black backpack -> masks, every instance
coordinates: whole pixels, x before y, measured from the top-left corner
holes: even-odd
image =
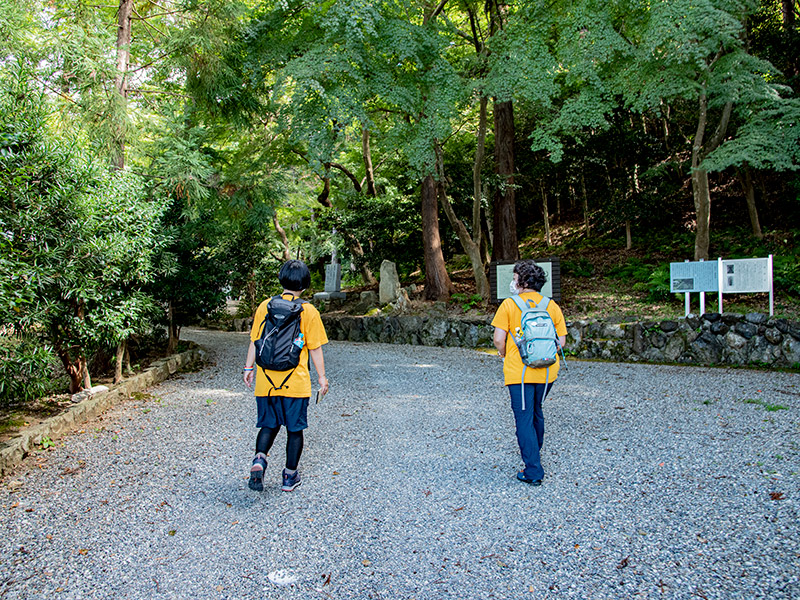
[[[302,304],[306,302],[299,299],[287,300],[278,295],[270,299],[267,309],[267,314],[262,322],[260,338],[254,342],[256,352],[255,363],[265,371],[265,375],[274,390],[282,389],[298,365],[302,349],[305,342],[300,326],[303,309]],[[276,386],[265,370],[278,371],[289,371],[280,386]]]

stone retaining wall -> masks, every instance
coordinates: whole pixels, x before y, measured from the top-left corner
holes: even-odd
[[[74,405],[64,412],[48,419],[39,424],[24,430],[17,436],[0,446],[0,478],[22,461],[28,454],[46,438],[53,440],[77,428],[83,423],[101,414],[122,399],[130,397],[133,393],[142,391],[163,381],[180,369],[206,360],[206,353],[202,348],[194,347],[184,352],[153,362],[147,370],[124,381],[107,391],[98,393]]]
[[[342,341],[395,343],[404,344],[433,346],[478,347],[492,347],[493,328],[489,325],[491,317],[476,317],[459,319],[440,316],[423,316],[411,315],[389,316],[331,316],[323,314],[322,318],[329,339]]]
[[[692,315],[684,319],[610,324],[594,321],[568,322],[567,353],[581,358],[613,360],[627,362],[645,362],[743,366],[754,365],[779,368],[800,368],[800,324],[782,319],[773,319],[764,314],[709,313],[701,317]],[[331,316],[322,314],[329,339],[362,342],[378,342],[441,346],[492,347],[493,329],[490,325],[491,317],[463,318],[428,316]]]
[[[762,313],[739,314],[735,313],[711,313],[701,316],[690,315],[684,319],[655,322],[649,321],[615,325],[584,321],[569,324],[568,348],[573,349],[576,355],[583,358],[599,358],[624,361],[662,362],[708,365],[725,365],[738,366],[757,365],[767,367],[800,367],[800,324],[781,319],[773,319]]]

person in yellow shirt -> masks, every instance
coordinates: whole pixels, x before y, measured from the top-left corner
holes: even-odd
[[[508,334],[520,328],[522,312],[512,298],[506,298],[499,307],[491,323],[495,328],[493,340],[500,357],[504,359],[504,381],[509,391],[512,409],[515,419],[517,439],[525,469],[517,474],[517,479],[522,482],[537,486],[541,484],[544,475],[540,455],[544,437],[543,401],[558,376],[559,359],[547,369],[528,367],[524,369],[519,350],[513,336]],[[540,292],[547,279],[546,272],[531,259],[516,262],[510,287],[511,294],[519,294],[523,301],[531,300],[538,304],[543,298]],[[560,308],[552,299],[546,309],[553,321],[561,348],[566,344],[566,325]],[[523,370],[525,379],[523,397]]]
[[[309,369],[309,359],[313,361],[322,395],[327,393],[329,385],[326,375],[322,347],[328,340],[319,312],[312,304],[303,302],[300,329],[303,341],[299,364],[290,375],[285,372],[268,371],[255,365],[256,352],[254,342],[260,338],[271,299],[267,299],[259,305],[255,313],[243,376],[244,382],[250,389],[255,379],[255,394],[257,406],[257,426],[259,430],[256,440],[255,455],[250,472],[249,487],[256,491],[262,491],[264,472],[267,466],[267,455],[281,427],[286,427],[287,433],[285,468],[282,477],[282,491],[293,491],[301,482],[298,466],[304,443],[304,430],[308,427],[307,413],[311,392],[311,381]],[[291,301],[298,300],[304,290],[310,286],[310,271],[303,261],[289,260],[281,268],[277,277],[284,290],[280,297]]]

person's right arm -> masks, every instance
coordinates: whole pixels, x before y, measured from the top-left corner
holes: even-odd
[[[501,358],[505,357],[506,348],[506,344],[508,332],[506,330],[499,327],[495,327],[493,339],[494,344],[498,352],[498,354]]]

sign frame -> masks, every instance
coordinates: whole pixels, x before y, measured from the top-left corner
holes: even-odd
[[[513,271],[513,265],[518,261],[494,261],[489,264],[489,280],[491,293],[490,302],[494,304],[499,304],[505,299],[511,296],[508,286],[510,276],[502,271]],[[548,276],[548,280],[541,292],[557,302],[561,303],[561,274],[559,257],[553,256],[545,258],[533,258],[535,262],[544,269]],[[500,267],[500,273],[498,276],[498,267]],[[504,289],[499,288],[504,285]]]

